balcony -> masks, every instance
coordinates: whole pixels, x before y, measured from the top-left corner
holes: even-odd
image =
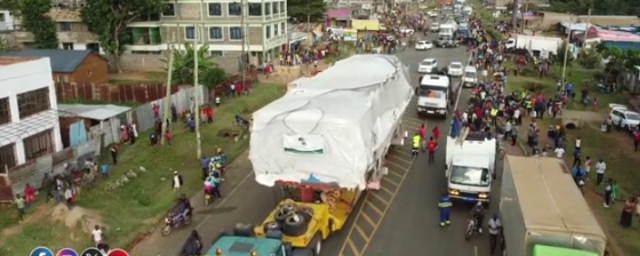
[[[132,40],[131,45],[157,45],[162,44],[162,40],[160,30],[160,28],[130,28],[131,36]]]

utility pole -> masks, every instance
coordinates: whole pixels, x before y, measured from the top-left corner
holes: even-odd
[[[241,55],[241,59],[242,85],[245,86],[246,76],[246,69],[247,69],[246,65],[248,61],[248,55],[245,49],[246,44],[247,40],[246,31],[246,7],[245,5],[247,0],[241,0],[241,27],[242,45],[241,50],[242,54]]]
[[[168,51],[169,57],[167,65],[168,65],[167,69],[168,73],[167,74],[166,91],[164,111],[163,120],[161,120],[162,125],[163,123],[161,130],[162,134],[157,135],[160,137],[161,145],[164,145],[165,141],[165,137],[164,134],[166,134],[168,126],[169,126],[168,121],[170,118],[171,94],[172,74],[174,63],[174,52],[173,54],[174,49],[172,43],[168,43]],[[173,33],[171,42],[174,42],[175,38],[175,33]]]
[[[527,0],[525,4],[525,9],[523,13],[521,13],[521,17],[520,26],[522,29],[524,35],[524,30],[526,25],[525,16],[525,15],[528,11],[530,1],[528,0]]]
[[[571,31],[570,29],[567,33],[567,37],[565,43],[564,41],[565,47],[564,58],[563,62],[562,75],[562,83],[564,84],[566,81],[566,71],[567,61],[570,45],[569,43],[571,35]],[[573,21],[573,18],[572,19]]]
[[[584,36],[582,45],[582,49],[585,49],[587,44],[586,43],[587,38],[589,29],[590,27],[590,18],[592,10],[590,7],[588,11],[587,19],[585,27]]]
[[[195,111],[194,111],[196,127],[195,128],[197,144],[197,159],[200,159],[202,154],[201,149],[201,145],[200,122],[200,104],[199,100],[200,94],[199,71],[199,66],[198,62],[199,54],[199,48],[197,42],[194,42],[193,52],[194,56],[194,91]]]
[[[512,18],[512,25],[515,32],[517,35],[517,26],[518,24],[517,15],[519,11],[519,6],[520,2],[519,0],[515,0],[513,1]]]

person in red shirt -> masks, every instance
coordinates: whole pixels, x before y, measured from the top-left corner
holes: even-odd
[[[438,126],[436,126],[432,131],[432,135],[436,142],[437,140],[438,142],[440,135],[440,131]]]
[[[159,118],[159,107],[158,105],[154,103],[152,106],[152,109],[155,117],[158,118]]]
[[[31,202],[35,201],[35,188],[29,184],[27,183],[24,189],[25,199],[27,203],[31,203]]]
[[[206,112],[207,121],[210,125],[213,121],[213,108],[211,107],[209,107]]]
[[[429,154],[428,155],[428,162],[430,163],[434,163],[435,153],[435,152],[437,149],[438,145],[436,141],[435,141],[433,137],[431,137],[427,145],[428,150]]]
[[[238,85],[236,87],[236,91],[238,96],[241,96],[243,92],[243,85],[242,83],[238,83]]]
[[[172,134],[168,131],[165,132],[165,137],[167,144],[167,145],[171,146],[172,136]]]
[[[426,138],[426,129],[424,124],[422,124],[418,131],[418,133],[423,142],[422,145],[422,152],[424,153],[426,149],[426,142],[425,144]]]
[[[638,151],[638,147],[640,143],[640,131],[635,131],[633,135],[634,135],[634,151]]]

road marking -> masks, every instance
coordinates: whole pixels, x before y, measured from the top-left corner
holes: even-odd
[[[403,117],[402,121],[409,122],[416,124],[417,122],[418,126],[425,124],[426,121],[418,118],[406,116],[407,117]]]
[[[383,213],[383,211],[381,210],[376,206],[372,203],[370,202],[366,202],[366,204],[370,207],[377,213],[380,215],[384,214]]]
[[[383,186],[381,186],[381,190],[391,195],[393,195],[393,192]]]
[[[222,201],[216,206],[212,209],[218,209],[222,207],[227,201],[231,196],[233,194],[239,189],[241,185],[242,185],[247,181],[249,177],[253,175],[253,171],[252,171],[246,175],[228,194],[226,197],[224,197]],[[205,223],[213,214],[208,214],[195,229],[197,230],[201,228]]]
[[[411,164],[413,162],[413,158],[412,160],[407,160],[394,155],[391,155],[391,157],[392,157],[403,162],[408,163],[406,164]],[[403,168],[405,168],[404,166]]]
[[[361,254],[357,249],[353,242],[352,241],[348,239],[347,243],[353,252],[354,256],[360,256]]]
[[[478,256],[478,250],[477,246],[474,246],[474,256]]]
[[[391,189],[384,187],[380,188],[390,194],[391,198],[387,200],[383,198],[374,191],[369,191],[362,200],[365,200],[357,211],[354,222],[348,232],[347,237],[340,250],[339,256],[353,255],[347,251],[347,247],[352,250],[356,256],[362,255],[368,247],[371,241],[388,212],[392,203],[406,179],[406,177],[414,163],[414,157],[410,161],[399,158],[392,153],[391,152],[390,156],[408,163],[408,166],[404,167],[397,164],[392,161],[388,161],[386,162],[399,168],[404,173],[399,173],[395,171],[390,171],[388,172],[400,178],[400,181],[396,182],[391,181],[395,185],[395,189]],[[364,219],[372,228],[368,235],[358,224],[358,219]],[[368,214],[364,211],[364,207],[368,206],[379,215],[376,219],[376,221]],[[364,244],[356,245],[353,240],[360,241],[353,237],[355,229],[363,239]],[[380,200],[384,206],[376,206],[373,202],[373,200]]]
[[[403,154],[403,155],[412,157],[412,154],[408,152],[401,150],[396,149],[398,148],[394,148],[391,150],[397,153],[402,154]],[[410,150],[409,148],[408,150]]]
[[[383,180],[390,183],[395,186],[398,187],[399,187],[399,184],[391,179],[387,177],[383,177]],[[400,175],[394,172],[391,172],[396,174],[398,175]]]
[[[463,87],[463,83],[464,81],[462,80],[459,85],[458,94],[456,100],[456,102],[454,106],[454,111],[456,111],[460,100],[462,90],[464,89]],[[469,55],[469,57],[467,63],[470,63],[472,59],[473,53],[474,52],[470,52]]]

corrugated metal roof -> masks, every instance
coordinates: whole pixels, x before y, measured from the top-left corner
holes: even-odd
[[[66,113],[70,116],[76,116],[89,119],[98,120],[105,120],[107,119],[128,111],[131,109],[130,107],[120,106],[110,104],[104,105],[96,105],[74,104],[58,104],[58,109],[61,114],[59,115],[64,115],[61,113]]]
[[[63,73],[70,73],[75,71],[88,55],[93,52],[90,50],[25,50],[17,52],[8,52],[3,54],[3,56],[35,57],[49,57],[51,64],[52,72]]]

